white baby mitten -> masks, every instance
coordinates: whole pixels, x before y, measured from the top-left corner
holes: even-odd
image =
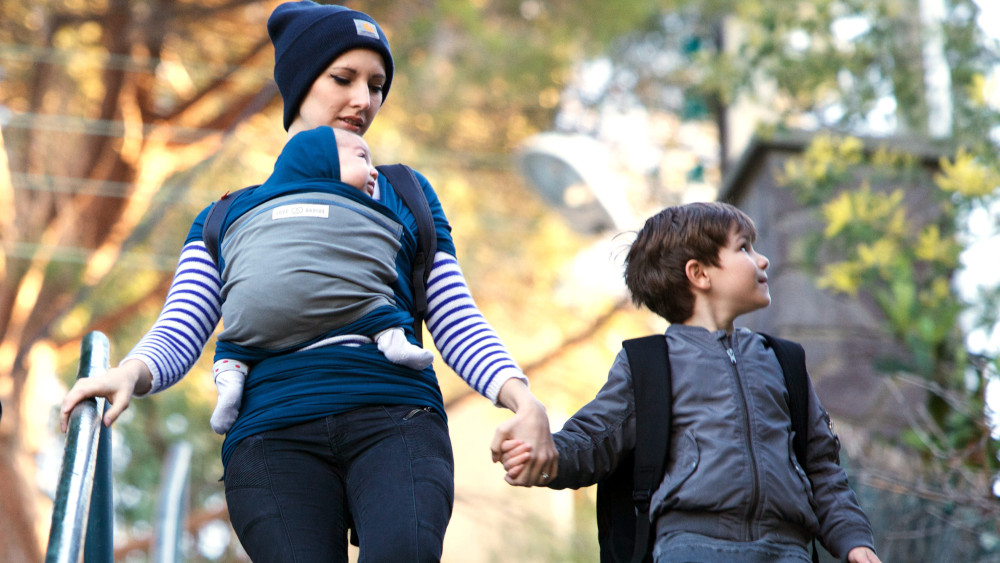
[[[378,333],[375,337],[379,350],[392,362],[417,370],[421,370],[433,363],[433,352],[407,342],[403,328],[395,327]]]
[[[249,369],[244,362],[224,359],[215,362],[213,369],[214,377],[218,392],[218,398],[217,405],[211,417],[210,422],[212,429],[218,434],[223,435],[231,428],[237,417],[241,403],[243,387]]]

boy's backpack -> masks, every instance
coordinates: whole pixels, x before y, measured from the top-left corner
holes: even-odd
[[[414,216],[417,223],[418,232],[417,249],[411,272],[411,280],[414,292],[414,334],[418,344],[422,345],[423,321],[427,311],[426,285],[432,268],[437,246],[436,232],[432,214],[425,195],[412,169],[402,164],[376,166],[378,172],[386,178]],[[256,185],[225,194],[221,199],[214,203],[207,216],[203,228],[203,240],[207,250],[217,264],[222,227],[228,207],[243,193],[257,187]]]
[[[636,414],[636,444],[634,450],[623,456],[614,472],[600,482],[597,489],[597,514],[600,561],[604,563],[651,563],[655,532],[649,520],[650,497],[664,476],[670,446],[672,404],[671,377],[666,340],[662,334],[627,340],[623,343],[628,359],[633,380]],[[808,420],[808,378],[803,347],[796,343],[762,334],[768,346],[773,349],[782,369],[789,396],[794,452],[801,466],[805,467]],[[814,542],[813,561],[819,560]]]

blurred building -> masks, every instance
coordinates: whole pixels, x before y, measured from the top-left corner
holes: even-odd
[[[924,391],[892,382],[878,367],[906,354],[886,330],[887,322],[873,301],[862,293],[857,299],[838,296],[817,288],[815,277],[809,270],[815,259],[807,242],[822,230],[815,207],[802,206],[779,179],[787,159],[800,157],[813,135],[784,133],[767,138],[755,137],[733,168],[718,197],[737,206],[753,218],[759,231],[755,248],[770,259],[769,280],[773,302],[770,306],[741,318],[741,323],[758,330],[798,341],[805,347],[811,376],[821,401],[835,419],[849,424],[856,429],[895,439],[910,425],[915,406],[925,403]],[[930,194],[936,189],[931,180],[944,153],[933,146],[900,139],[864,139],[864,150],[872,152],[882,148],[911,155],[919,164],[920,173],[901,186],[898,179],[881,182],[861,168],[841,189],[855,189],[865,180],[875,189],[903,188],[910,229],[914,234],[930,222],[940,219],[939,205]],[[822,264],[836,257],[820,255],[818,260]]]

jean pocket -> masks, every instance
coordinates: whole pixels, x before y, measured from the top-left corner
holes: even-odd
[[[233,452],[227,465],[224,477],[226,489],[231,490],[243,488],[266,488],[270,486],[263,446],[263,439],[259,434],[243,439]]]
[[[452,448],[446,422],[441,415],[429,407],[410,407],[400,420],[399,427],[412,459],[428,457],[434,457],[451,460],[452,456]]]

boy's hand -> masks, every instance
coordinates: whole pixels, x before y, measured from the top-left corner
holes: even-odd
[[[499,459],[495,460],[502,463],[506,472],[505,479],[511,484],[522,484],[526,486],[541,486],[550,481],[556,475],[540,474],[532,481],[524,480],[518,483],[518,478],[524,470],[527,464],[531,459],[531,446],[519,440],[509,439],[501,442]]]
[[[525,465],[531,458],[531,447],[520,440],[513,439],[505,440],[501,443],[501,453],[499,459],[493,461],[502,463],[507,475],[513,479],[517,478],[523,470]]]
[[[552,437],[550,426],[544,405],[534,397],[523,380],[512,378],[503,384],[498,395],[498,402],[513,411],[515,415],[498,426],[490,447],[493,461],[500,461],[502,442],[515,438],[530,446],[528,459],[516,477],[506,474],[505,479],[509,484],[517,486],[531,486],[549,482],[555,475],[558,464],[558,455]]]
[[[855,547],[849,551],[847,558],[848,563],[881,563],[881,561],[877,555],[869,548],[865,547]]]

